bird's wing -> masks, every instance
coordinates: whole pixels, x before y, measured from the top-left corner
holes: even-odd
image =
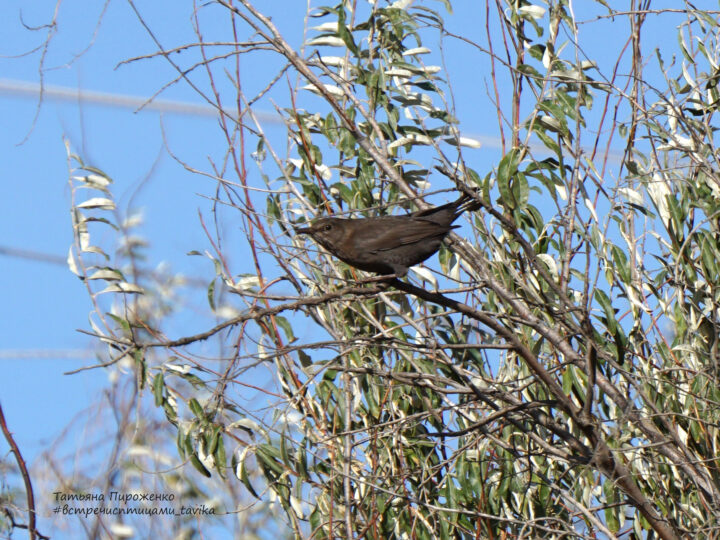
[[[393,227],[374,228],[370,227],[358,230],[355,234],[356,245],[364,245],[369,252],[375,253],[394,249],[398,247],[444,237],[454,226],[448,227],[427,219],[398,217],[400,219],[389,221]],[[385,229],[380,231],[377,229]]]

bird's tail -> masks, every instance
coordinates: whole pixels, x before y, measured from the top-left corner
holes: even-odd
[[[473,197],[467,194],[463,194],[460,198],[455,201],[436,207],[432,207],[412,213],[411,215],[415,217],[433,216],[437,216],[444,213],[450,216],[448,211],[452,209],[452,218],[449,222],[449,224],[465,211],[473,211],[478,209],[483,205]]]
[[[472,196],[465,193],[463,193],[461,197],[456,201],[452,203],[456,208],[456,215],[460,216],[459,215],[467,211],[474,211],[479,209],[482,207],[482,203]]]

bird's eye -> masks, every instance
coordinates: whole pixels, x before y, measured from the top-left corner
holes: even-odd
[[[327,224],[322,228],[326,231],[328,231],[332,229],[332,225],[331,224]]]

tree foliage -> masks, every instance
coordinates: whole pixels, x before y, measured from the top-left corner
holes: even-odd
[[[203,173],[217,180],[212,211],[242,224],[247,246],[224,245],[221,226],[208,231],[214,273],[206,297],[219,322],[182,337],[167,337],[162,318],[174,306],[155,284],[122,264],[140,261],[130,240],[120,260],[91,243],[93,228],[118,226],[107,176],[71,156],[75,244],[70,259],[94,302],[93,333],[110,348],[107,363],[131,358],[139,395],[152,397],[174,433],[179,460],[226,486],[243,485],[249,496],[278,503],[293,534],[304,537],[435,538],[714,536],[720,531],[720,360],[718,355],[720,183],[715,142],[720,56],[717,15],[686,4],[674,13],[650,10],[649,2],[632,1],[623,11],[600,0],[579,7],[568,0],[541,2],[489,0],[481,5],[486,27],[458,35],[451,2],[343,2],[310,9],[302,47],[292,42],[259,2],[216,0],[198,11],[197,59],[178,60],[161,49],[153,61],[168,61],[204,97],[216,105],[228,146],[221,165]],[[423,208],[456,197],[460,190],[482,203],[433,260],[401,281],[373,281],[293,232],[293,226],[324,214],[366,216]],[[277,64],[277,72],[250,94],[241,58],[255,55]],[[233,44],[202,37],[203,12],[232,22]],[[272,102],[287,131],[279,142],[267,133],[256,109]],[[261,403],[248,404],[244,396],[265,369],[274,375]],[[678,50],[651,40],[646,27],[667,29],[677,27]],[[610,21],[618,45],[599,50],[590,37]],[[476,127],[462,122],[469,95],[490,122]],[[480,68],[483,86],[469,91],[452,83]],[[478,150],[473,131],[497,134],[498,145]],[[240,248],[247,259],[235,269],[227,255]]]

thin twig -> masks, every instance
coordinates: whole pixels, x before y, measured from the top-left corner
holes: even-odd
[[[18,446],[8,428],[1,405],[0,406],[0,427],[8,444],[16,459],[22,477],[25,485],[28,509],[28,525],[27,527],[30,540],[35,540],[36,536],[42,539],[50,538],[41,534],[36,529],[36,513],[33,488],[27,466]],[[13,523],[15,527],[24,528],[22,525],[17,525]]]

